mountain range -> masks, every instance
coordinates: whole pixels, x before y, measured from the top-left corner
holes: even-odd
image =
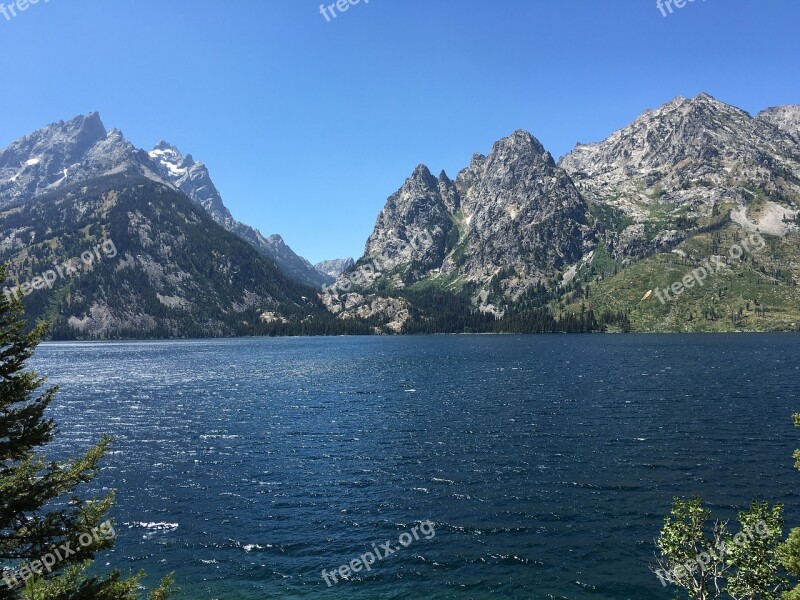
[[[375,256],[393,256],[382,273],[340,277],[334,288],[345,293],[327,295],[325,302],[339,317],[382,316],[388,328],[398,331],[445,331],[454,314],[473,316],[457,324],[473,330],[559,330],[568,328],[553,321],[582,319],[579,329],[614,328],[648,331],[796,329],[800,322],[798,213],[800,206],[800,106],[772,107],[755,116],[703,93],[693,98],[678,98],[645,114],[599,143],[580,144],[557,162],[529,132],[518,131],[496,143],[487,157],[479,153],[452,181],[445,172],[434,178],[427,167],[420,164],[399,190],[388,199],[358,265],[369,265]],[[748,231],[765,235],[770,250],[738,260],[726,257],[726,268],[707,284],[681,295],[677,301],[661,305],[653,292],[668,287],[708,259],[723,255]],[[405,247],[402,256],[394,248],[425,230],[435,241],[424,249]],[[449,292],[450,309],[442,316],[439,303],[430,302],[431,290]],[[488,313],[501,324],[484,321]]]
[[[27,283],[25,302],[29,315],[53,322],[53,336],[60,338],[185,337],[296,333],[365,333],[363,324],[335,322],[314,291],[332,279],[295,254],[278,236],[267,237],[232,218],[204,166],[163,141],[150,152],[135,148],[117,129],[106,130],[97,112],[62,122],[55,123],[22,138],[0,152],[0,261],[9,263],[7,290]],[[84,265],[79,257],[107,239],[119,252],[114,258]],[[75,258],[79,268],[45,286],[42,282],[43,273],[59,273],[58,264]]]
[[[495,143],[487,155],[478,154],[453,178],[420,165],[384,205],[360,258],[325,261],[314,266],[294,253],[279,236],[267,237],[231,217],[205,166],[163,140],[148,152],[132,146],[117,129],[107,131],[96,113],[53,124],[14,142],[0,153],[0,261],[10,262],[10,284],[17,285],[46,271],[49,264],[78,255],[101,240],[112,239],[120,254],[114,261],[98,261],[82,274],[30,292],[25,304],[32,315],[52,320],[57,338],[150,337],[309,333],[352,333],[602,331],[724,331],[797,330],[800,317],[800,106],[780,106],[752,115],[703,93],[693,98],[677,98],[644,114],[600,143],[579,144],[558,162],[530,132],[519,130]],[[710,260],[719,266],[702,284],[689,287],[680,282]],[[756,234],[765,246],[736,255],[734,251]],[[665,302],[663,291],[682,288]]]
[[[91,113],[86,116],[79,116],[68,121],[51,124],[11,144],[0,153],[0,208],[38,197],[47,192],[57,191],[71,184],[118,173],[136,173],[155,182],[173,187],[204,208],[217,223],[251,243],[259,252],[275,261],[281,270],[294,280],[312,287],[319,287],[332,281],[330,276],[315,269],[309,262],[295,254],[278,234],[266,237],[256,230],[235,220],[225,205],[204,164],[194,160],[191,155],[184,155],[175,147],[161,140],[149,153],[136,148],[116,129],[107,131],[98,113]]]

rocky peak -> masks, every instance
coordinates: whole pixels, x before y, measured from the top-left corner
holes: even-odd
[[[0,152],[0,206],[31,199],[64,185],[98,177],[110,172],[134,171],[147,176],[156,177],[141,160],[138,151],[126,141],[119,130],[106,131],[99,114],[94,112],[48,125],[14,142]]]
[[[494,143],[490,156],[496,156],[505,153],[512,154],[517,156],[524,155],[544,155],[546,151],[543,146],[530,132],[521,129],[515,131],[509,136]]]
[[[51,124],[16,141],[0,153],[0,168],[17,167],[20,158],[31,159],[38,156],[43,157],[47,154],[58,154],[57,158],[63,160],[78,160],[90,147],[106,138],[107,133],[98,113],[94,112],[86,116],[78,116],[68,121],[61,121]]]
[[[78,154],[84,151],[96,143],[107,137],[107,132],[98,112],[93,112],[85,117],[78,117],[67,123],[65,129],[68,135],[71,131],[75,131],[76,150]]]
[[[705,93],[690,99],[678,97],[657,109],[646,111],[630,125],[614,133],[603,142],[576,146],[575,150],[562,159],[561,165],[571,173],[577,172],[591,175],[600,170],[610,170],[624,166],[630,172],[634,169],[654,169],[677,164],[687,159],[706,160],[719,153],[720,148],[739,143],[738,135],[743,129],[747,129],[751,118],[745,111],[719,101]]]
[[[322,261],[314,265],[315,269],[328,276],[336,278],[355,265],[355,261],[351,258],[344,259],[334,259]]]
[[[495,143],[489,155],[474,154],[469,167],[461,171],[454,182],[444,173],[434,180],[427,168],[420,166],[395,194],[388,199],[365,249],[365,259],[377,255],[392,256],[391,267],[403,271],[403,281],[413,281],[438,272],[462,275],[477,282],[490,278],[501,268],[510,267],[526,282],[532,282],[554,267],[580,258],[585,246],[591,246],[591,233],[586,224],[587,208],[566,173],[556,165],[552,157],[535,137],[526,131],[519,130]],[[429,236],[431,247],[393,251],[402,242]]]
[[[187,196],[206,210],[217,223],[248,241],[261,253],[275,261],[281,270],[294,280],[313,287],[319,287],[332,281],[330,277],[320,273],[306,260],[295,254],[278,234],[266,238],[256,229],[235,220],[223,202],[221,195],[211,178],[209,171],[204,163],[195,161],[191,154],[184,154],[174,145],[162,140],[149,152],[149,156],[158,166],[159,173]]]
[[[441,264],[446,239],[453,225],[451,215],[458,203],[456,188],[449,179],[436,179],[425,165],[420,164],[396,193],[389,197],[383,210],[378,217],[373,233],[368,240],[365,249],[365,257],[386,257],[381,266],[387,270],[416,261],[416,268],[420,274]],[[426,242],[418,244],[416,249],[408,244],[424,238]]]
[[[207,168],[201,163],[196,163],[190,155],[184,156],[176,146],[162,140],[148,153],[151,159],[158,165],[161,175],[166,178],[174,185],[211,214],[217,222],[226,226],[233,220],[231,214],[224,205],[220,194],[211,179]]]
[[[788,105],[768,108],[758,114],[756,118],[762,122],[767,123],[792,136],[800,142],[800,105]]]
[[[170,166],[187,169],[201,163],[196,163],[191,154],[184,155],[177,147],[162,140],[148,154],[155,160],[170,168]]]
[[[438,186],[439,194],[449,213],[454,214],[461,208],[461,199],[454,181],[449,178],[444,170],[442,170],[438,179]]]
[[[506,266],[513,268],[523,283],[534,281],[545,272],[580,257],[585,248],[591,246],[592,235],[587,225],[588,209],[566,173],[555,164],[551,155],[533,135],[526,131],[520,130],[496,142],[488,156],[476,155],[470,166],[458,175],[457,185],[465,220],[465,247],[447,260],[442,270],[464,273],[474,280],[484,280]]]
[[[106,130],[98,113],[91,113],[51,124],[14,142],[0,152],[0,208],[15,203],[29,201],[67,185],[123,173],[140,175],[166,186],[176,188],[202,207],[222,226],[250,242],[263,254],[274,260],[282,270],[295,280],[310,286],[320,287],[332,279],[317,272],[309,262],[293,254],[287,245],[272,245],[256,230],[234,220],[222,200],[204,164],[195,162],[191,155],[183,155],[177,147],[162,140],[148,153],[133,146],[118,129]]]
[[[421,164],[416,167],[411,176],[405,183],[406,187],[411,187],[418,186],[418,187],[435,189],[438,185],[438,183],[426,165]]]
[[[156,151],[167,152],[177,154],[181,154],[178,148],[164,140],[160,140],[153,149],[154,153]]]
[[[116,128],[111,128],[113,129],[108,130],[106,137],[107,140],[123,141],[125,139],[124,135],[122,131]]]
[[[560,161],[560,165],[573,177],[582,193],[593,202],[606,202],[623,210],[639,222],[648,221],[652,212],[647,206],[658,203],[689,211],[691,216],[708,216],[716,203],[746,203],[748,196],[746,189],[754,187],[785,196],[794,196],[797,192],[784,175],[796,169],[800,160],[800,150],[791,136],[773,126],[752,117],[746,112],[703,93],[691,99],[678,97],[657,109],[647,111],[628,126],[614,133],[602,142],[578,146]]]

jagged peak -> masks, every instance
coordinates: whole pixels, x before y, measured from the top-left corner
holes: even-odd
[[[175,146],[171,144],[164,140],[160,140],[155,146],[152,151],[160,151],[164,152],[169,151],[177,154],[181,154],[179,149]]]
[[[472,158],[471,156],[470,166],[476,166],[481,164],[486,160],[486,156],[481,153],[473,153]]]
[[[173,145],[166,141],[162,140],[148,154],[153,158],[175,164],[182,168],[188,168],[196,165],[203,166],[202,163],[197,163],[193,158],[191,154],[184,155],[177,146]]]
[[[415,169],[412,175],[412,178],[424,177],[425,179],[433,177],[428,167],[421,163]]]
[[[739,111],[740,109],[719,100],[704,91],[687,101],[692,105],[697,106],[710,106],[727,108]]]
[[[528,131],[522,129],[518,129],[509,136],[503,138],[494,144],[493,149],[493,153],[503,149],[515,149],[532,151],[538,154],[545,154],[546,151],[540,141]]]
[[[524,129],[517,129],[511,134],[510,138],[521,139],[527,141],[534,140],[535,138],[530,132]]]
[[[98,124],[102,125],[102,120],[99,111],[91,111],[86,114],[80,114],[73,117],[65,122],[63,120],[58,123],[68,125],[75,124],[79,125],[84,124]]]
[[[104,139],[108,134],[100,116],[99,112],[94,111],[84,115],[78,115],[70,119],[66,122],[62,120],[56,123],[53,123],[31,135],[35,135],[44,131],[50,131],[54,128],[61,130],[67,134],[76,136],[85,139],[90,138],[96,141]]]
[[[411,185],[423,185],[430,188],[436,188],[438,185],[438,181],[432,174],[427,166],[423,164],[419,164],[414,170],[412,174],[406,182],[404,187]]]
[[[735,106],[719,100],[707,92],[701,92],[695,96],[690,98],[678,96],[655,111],[646,111],[642,117],[664,109],[679,107],[683,107],[691,109],[701,109],[705,108],[716,109],[750,115],[747,112]]]
[[[687,97],[680,95],[675,97],[671,100],[661,106],[680,105],[689,103],[712,102],[720,102],[710,94],[702,91],[696,95],[691,97]]]

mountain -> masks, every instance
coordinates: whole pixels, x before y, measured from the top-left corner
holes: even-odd
[[[323,302],[339,319],[369,318],[383,330],[403,332],[474,331],[582,331],[607,330],[680,331],[797,329],[800,322],[800,297],[796,283],[800,273],[800,112],[796,106],[770,108],[755,116],[703,93],[693,98],[677,98],[656,109],[646,111],[632,123],[600,142],[580,144],[557,164],[532,134],[520,130],[496,143],[487,157],[478,153],[453,182],[444,172],[437,178],[422,164],[387,201],[356,267],[327,289]],[[713,281],[684,289],[686,275],[714,263]],[[677,281],[681,294],[667,303],[656,300]]]
[[[223,203],[221,196],[210,177],[209,171],[204,164],[194,161],[191,155],[184,156],[177,147],[171,145],[162,140],[147,154],[159,168],[159,174],[196,203],[203,207],[212,217],[216,222],[230,229],[234,221],[233,217]]]
[[[519,131],[496,143],[488,156],[475,155],[469,167],[460,172],[454,182],[443,172],[438,178],[433,177],[427,167],[420,165],[398,191],[389,198],[366,245],[364,259],[384,255],[390,256],[389,270],[401,267],[397,284],[409,284],[428,276],[444,276],[477,282],[487,281],[502,271],[509,290],[517,289],[545,277],[555,269],[578,260],[594,244],[592,231],[588,225],[589,211],[567,174],[555,164],[551,156],[530,133]],[[397,253],[400,244],[423,237],[430,237],[430,243],[417,247],[410,245]]]
[[[251,243],[259,252],[275,261],[279,268],[292,279],[305,285],[318,288],[333,281],[333,277],[319,272],[306,260],[294,253],[279,235],[265,237],[257,230],[234,219],[229,211],[224,205],[220,194],[210,177],[207,167],[202,163],[196,162],[191,155],[184,155],[174,146],[162,140],[148,155],[157,166],[159,175],[168,181],[207,211],[217,223]]]
[[[589,224],[589,209],[565,171],[556,165],[552,157],[529,132],[518,131],[497,142],[488,156],[476,154],[469,165],[453,181],[443,172],[436,179],[425,165],[420,165],[398,191],[388,199],[367,242],[360,266],[373,264],[380,258],[378,273],[367,282],[367,291],[389,286],[395,289],[403,289],[427,280],[444,287],[496,288],[496,295],[517,298],[528,289],[549,279],[554,272],[579,260],[596,245],[595,235]],[[328,308],[343,316],[364,316],[363,303],[372,301],[368,294],[359,303],[350,298],[327,297]],[[486,304],[483,311],[499,314],[493,305]],[[397,323],[396,314],[386,315]],[[401,305],[399,310],[408,311],[408,305]],[[369,317],[377,316],[373,310],[368,310]]]
[[[193,160],[191,155],[184,156],[176,147],[162,141],[149,153],[136,148],[116,129],[107,131],[97,112],[49,125],[11,144],[0,153],[0,208],[19,202],[24,202],[69,185],[119,173],[137,174],[156,182],[172,186],[185,194],[208,212],[217,223],[248,241],[260,252],[276,262],[283,272],[296,281],[315,288],[331,282],[331,278],[316,271],[310,263],[295,254],[279,236],[265,237],[258,231],[233,219],[211,179],[206,166]]]
[[[79,116],[67,122],[62,121],[47,126],[14,142],[0,152],[0,208],[19,202],[24,202],[48,192],[55,191],[74,183],[120,172],[136,173],[154,181],[166,183],[145,153],[126,141],[119,130],[106,131],[98,113],[91,113],[87,116]]]
[[[355,265],[354,259],[350,258],[344,259],[334,259],[322,261],[313,266],[318,271],[334,279]]]
[[[148,153],[134,147],[116,130],[106,131],[96,113],[49,126],[14,143],[0,153],[0,261],[11,260],[11,281],[24,287],[30,314],[55,320],[57,338],[315,333],[570,332],[617,331],[800,331],[800,110],[796,105],[768,108],[755,116],[703,93],[693,98],[678,98],[645,113],[604,140],[578,145],[558,162],[531,133],[519,130],[496,142],[487,155],[477,154],[454,179],[420,165],[387,200],[358,260],[325,261],[314,267],[293,253],[279,236],[266,237],[231,218],[205,166],[164,141]],[[62,275],[56,262],[85,256],[93,263],[76,274]],[[111,241],[121,258],[100,255]],[[335,279],[318,292],[298,281],[314,285]]]
[[[757,114],[756,119],[769,123],[781,130],[793,136],[795,139],[800,140],[800,105],[793,105],[791,106],[781,106],[768,108]]]
[[[233,221],[203,165],[162,142],[155,157],[131,145],[118,130],[107,131],[96,113],[52,124],[9,145],[0,154],[0,262],[9,264],[4,294],[23,293],[28,318],[51,321],[55,339],[88,339],[337,333],[367,333],[363,323],[335,321],[313,289],[295,280],[277,266],[278,258],[288,271],[297,258],[278,236],[266,238],[260,247],[234,233],[246,227]]]
[[[797,139],[790,134],[792,119],[775,118],[781,111],[754,118],[744,111],[719,101],[705,93],[691,99],[677,98],[658,109],[645,112],[630,125],[614,133],[602,142],[578,146],[558,163],[570,174],[580,192],[589,202],[619,209],[633,221],[622,237],[638,237],[639,244],[625,243],[620,250],[624,254],[640,254],[642,245],[652,250],[652,243],[643,231],[642,224],[664,225],[666,221],[689,221],[710,216],[715,210],[734,209],[741,223],[746,226],[741,210],[760,197],[767,198],[767,219],[790,214],[794,201],[800,197],[800,150]],[[772,120],[785,124],[777,127]]]
[[[335,323],[312,290],[290,280],[270,261],[242,239],[221,227],[200,207],[176,189],[134,173],[119,173],[60,187],[21,204],[0,211],[3,234],[0,243],[0,261],[10,263],[8,275],[13,286],[22,286],[28,317],[51,321],[55,339],[103,339],[360,332],[356,324]]]

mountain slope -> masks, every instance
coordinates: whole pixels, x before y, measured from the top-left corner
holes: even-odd
[[[27,284],[25,302],[29,316],[51,320],[56,339],[97,339],[143,337],[202,337],[286,333],[327,333],[360,332],[358,324],[334,323],[313,291],[288,279],[270,260],[260,255],[252,246],[214,222],[206,212],[177,190],[139,175],[117,174],[65,187],[0,211],[3,235],[0,241],[0,261],[10,262],[11,285]]]
[[[443,174],[437,179],[422,165],[387,202],[357,266],[337,280],[324,299],[328,308],[342,320],[362,315],[384,320],[384,328],[396,331],[530,331],[655,330],[662,331],[795,329],[800,321],[800,297],[796,283],[800,273],[800,144],[797,134],[800,114],[797,107],[775,107],[754,116],[703,93],[692,99],[678,98],[643,115],[602,142],[578,146],[556,165],[541,144],[527,132],[519,131],[495,144],[489,156],[477,155],[453,182]],[[675,302],[653,304],[657,294],[714,259],[726,262],[708,286],[698,286]],[[759,233],[770,251],[743,259],[721,258],[739,241]],[[412,243],[428,236],[428,247]]]
[[[530,288],[549,280],[555,272],[579,260],[596,245],[589,209],[565,172],[555,164],[552,157],[529,132],[519,131],[495,143],[489,156],[475,154],[470,164],[452,182],[443,171],[437,179],[421,164],[398,191],[388,199],[355,269],[357,288],[349,294],[328,294],[324,301],[341,318],[384,315],[396,330],[401,329],[410,316],[409,294],[420,286],[447,289],[459,296],[460,311],[474,311],[481,290],[494,289],[496,297],[518,298]],[[354,273],[347,273],[338,279],[335,289],[349,291]],[[499,316],[504,312],[484,299],[480,311]],[[398,297],[399,303],[376,302],[375,292]],[[357,277],[362,271],[370,271],[369,276]]]
[[[405,283],[412,283],[430,275],[445,275],[475,282],[485,282],[503,271],[508,271],[508,285],[523,286],[547,276],[553,270],[577,260],[593,246],[593,234],[588,225],[588,208],[564,171],[555,165],[551,156],[533,136],[523,130],[496,143],[488,157],[475,155],[470,166],[461,171],[454,183],[443,172],[437,180],[424,165],[420,165],[397,193],[389,198],[366,245],[363,261],[381,255],[390,257],[389,269],[401,265],[412,271],[405,276]],[[429,244],[403,247],[403,253],[396,253],[395,247],[421,237],[429,237]]]
[[[294,280],[309,286],[318,288],[333,281],[333,278],[316,270],[309,262],[296,254],[287,246],[279,235],[265,237],[257,230],[234,219],[224,204],[219,192],[211,179],[208,169],[203,163],[196,162],[191,155],[184,155],[174,146],[162,141],[148,154],[157,166],[159,174],[207,211],[217,223],[251,243],[259,252],[275,261],[279,268]]]
[[[97,112],[51,124],[11,144],[0,152],[0,208],[19,202],[24,202],[66,186],[119,173],[140,175],[154,181],[175,187],[201,206],[222,226],[247,240],[264,255],[275,261],[282,270],[294,280],[313,287],[319,287],[333,279],[318,272],[305,260],[295,254],[279,236],[264,237],[256,230],[233,219],[212,181],[205,165],[194,161],[190,155],[184,156],[174,147],[162,141],[150,154],[136,148],[117,130],[107,131]]]
[[[318,271],[334,279],[350,268],[354,266],[355,262],[352,258],[347,258],[345,259],[334,259],[322,261],[314,265],[314,268]]]
[[[796,140],[800,141],[800,105],[792,105],[788,106],[781,106],[768,108],[757,114],[755,119],[768,123],[793,136]]]
[[[602,142],[578,146],[558,163],[568,172],[587,201],[619,209],[636,223],[662,225],[679,218],[692,219],[711,216],[715,209],[747,207],[759,194],[790,209],[800,197],[800,149],[795,138],[788,131],[771,124],[768,117],[754,118],[744,111],[719,101],[706,93],[691,99],[678,98],[655,110],[647,111],[628,126],[614,133]]]

